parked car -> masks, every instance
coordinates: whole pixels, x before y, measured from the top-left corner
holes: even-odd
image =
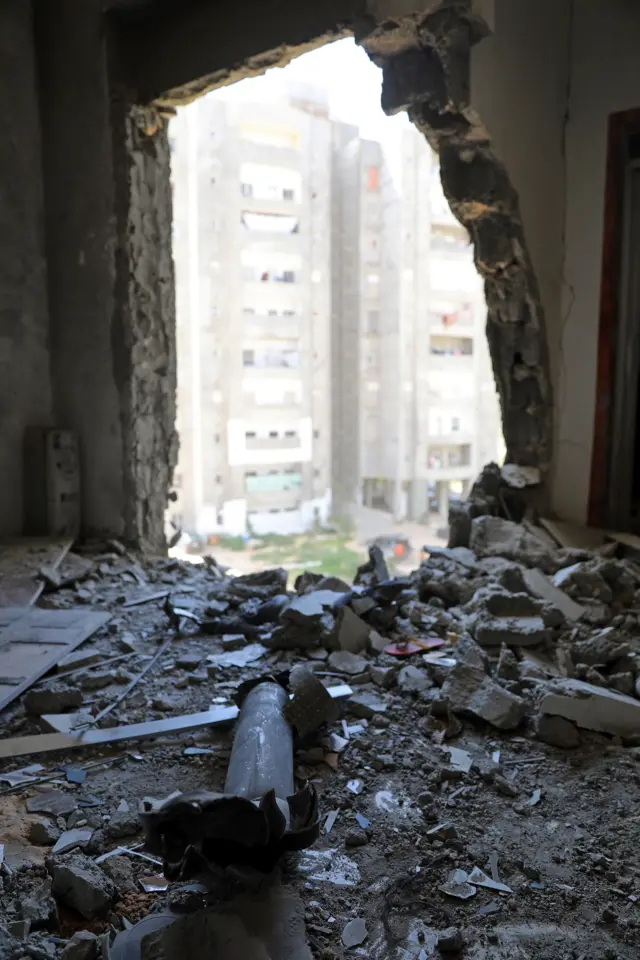
[[[404,561],[409,559],[413,553],[413,549],[408,538],[399,534],[391,534],[376,537],[368,541],[367,546],[377,545],[382,551],[385,559],[392,559]]]

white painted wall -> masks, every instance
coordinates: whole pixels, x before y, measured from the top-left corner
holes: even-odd
[[[640,6],[632,0],[580,0],[575,5],[569,119],[567,127],[567,207],[565,281],[562,300],[561,365],[557,397],[559,411],[554,502],[560,516],[580,521],[585,518],[589,492],[594,419],[603,236],[608,118],[611,113],[640,107]]]
[[[495,0],[493,7],[495,35],[476,46],[472,61],[472,102],[490,133],[496,151],[506,164],[519,195],[525,231],[546,312],[555,408],[555,447],[551,490],[553,507],[561,518],[583,522],[587,515],[593,435],[603,229],[607,125],[610,113],[640,106],[640,6],[631,0],[520,0]]]

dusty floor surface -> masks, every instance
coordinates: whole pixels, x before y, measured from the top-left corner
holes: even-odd
[[[418,958],[461,956],[474,960],[625,960],[640,957],[640,736],[614,737],[581,729],[571,750],[549,745],[536,737],[537,704],[551,677],[554,651],[587,639],[618,618],[613,633],[628,644],[628,673],[640,639],[636,613],[621,616],[614,589],[597,624],[556,619],[535,649],[544,662],[522,670],[528,651],[516,642],[515,675],[503,685],[525,704],[523,721],[504,731],[460,708],[447,712],[441,685],[449,667],[424,662],[422,649],[405,658],[363,649],[357,673],[340,672],[316,646],[292,650],[267,649],[259,660],[245,667],[213,666],[205,658],[223,650],[221,637],[203,635],[196,624],[182,619],[179,635],[173,630],[161,600],[126,609],[124,603],[167,588],[175,604],[199,612],[221,597],[221,584],[210,570],[174,560],[141,561],[131,573],[131,559],[114,553],[99,561],[84,581],[47,593],[39,604],[61,609],[80,604],[113,613],[111,623],[75,653],[99,652],[104,660],[76,670],[61,681],[45,678],[33,690],[71,686],[82,691],[82,707],[95,713],[112,703],[163,642],[173,637],[167,652],[100,726],[131,723],[202,711],[214,704],[230,703],[241,680],[305,661],[328,684],[349,682],[355,693],[369,692],[375,705],[343,702],[341,718],[329,730],[343,740],[324,741],[296,755],[296,772],[316,784],[320,797],[321,835],[313,847],[282,862],[282,883],[302,898],[307,941],[314,957]],[[161,739],[0,760],[0,842],[5,844],[0,883],[0,957],[88,959],[109,956],[108,941],[120,930],[172,902],[180,911],[202,906],[202,895],[178,883],[149,893],[140,882],[151,877],[162,888],[161,866],[134,854],[143,852],[137,811],[140,798],[198,789],[222,790],[233,731],[216,728]],[[434,556],[428,573],[406,585],[409,611],[398,604],[384,638],[445,639],[445,657],[454,658],[463,623],[456,602],[486,586],[504,593],[505,569],[519,566],[512,556],[501,566],[484,561],[474,570]],[[128,851],[102,860],[92,884],[106,891],[106,902],[77,901],[49,878],[54,860],[100,857],[120,846]],[[0,717],[2,738],[23,736],[44,729],[19,700]],[[93,831],[81,850],[51,858],[54,838],[69,828]],[[28,800],[53,790],[68,800],[61,814],[25,811]],[[425,586],[443,578],[464,585],[463,595],[442,600]],[[27,773],[36,780],[13,786],[6,774],[39,763],[45,768]],[[487,671],[495,677],[498,648],[488,648]],[[635,587],[625,599],[627,611],[640,606]],[[85,770],[84,782],[76,783],[69,767]],[[31,918],[30,932],[19,924]]]

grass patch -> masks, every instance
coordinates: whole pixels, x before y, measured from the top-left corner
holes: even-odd
[[[265,565],[272,566],[286,565],[289,571],[289,583],[293,584],[297,576],[306,570],[316,573],[339,577],[350,583],[355,575],[356,569],[366,558],[364,554],[354,550],[349,544],[346,536],[321,535],[317,536],[289,538],[291,542],[270,547],[261,551],[261,560]]]
[[[239,552],[246,550],[246,543],[242,536],[220,536],[218,542],[220,547],[230,550]]]

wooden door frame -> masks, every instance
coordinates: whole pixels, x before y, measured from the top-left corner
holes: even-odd
[[[609,118],[608,133],[600,304],[593,443],[588,511],[588,524],[599,528],[607,525],[607,510],[612,417],[615,388],[616,353],[620,316],[624,218],[623,204],[628,140],[631,135],[640,134],[640,108],[612,114]]]

